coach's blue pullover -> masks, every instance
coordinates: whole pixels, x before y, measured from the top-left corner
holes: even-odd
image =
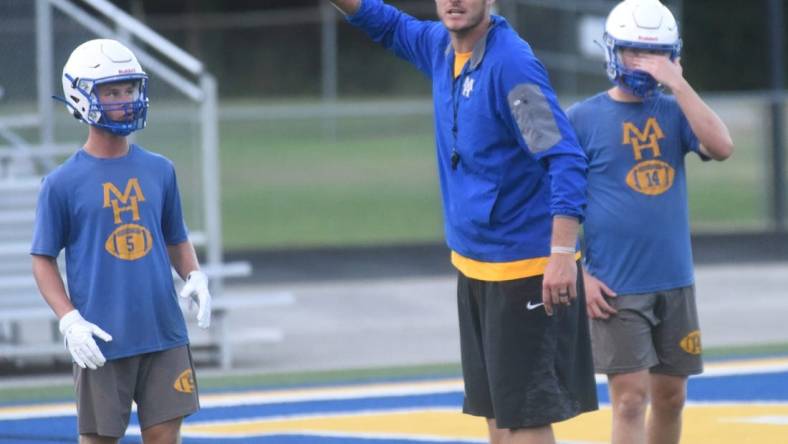
[[[572,216],[582,221],[584,215],[587,161],[549,83],[545,70],[528,45],[513,31],[502,17],[492,16],[489,31],[475,46],[470,60],[455,80],[453,73],[454,54],[448,30],[439,22],[418,20],[378,0],[363,0],[357,13],[347,18],[350,23],[361,28],[375,41],[412,63],[432,80],[437,157],[443,205],[446,240],[449,248],[465,258],[483,262],[508,262],[549,256],[553,215]]]

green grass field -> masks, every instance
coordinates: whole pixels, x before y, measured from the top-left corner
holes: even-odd
[[[250,244],[270,246],[337,245],[426,241],[440,239],[441,219],[430,123],[414,119],[400,119],[399,129],[386,127],[386,122],[350,118],[339,122],[336,139],[323,137],[320,121],[298,122],[294,125],[247,123],[224,124],[222,130],[223,209],[227,224],[225,245],[243,247]]]
[[[407,242],[439,241],[442,235],[441,211],[435,166],[431,118],[418,116],[390,118],[344,118],[337,121],[334,136],[327,131],[321,118],[257,121],[226,121],[221,124],[221,189],[225,247],[229,249],[241,248],[387,244]],[[194,132],[185,126],[179,132],[170,125],[157,128],[151,125],[141,141],[145,146],[159,144],[167,147],[166,155],[176,162],[186,209],[197,207],[193,190],[200,189],[200,183],[191,179],[190,172],[200,170],[189,153],[197,143],[196,139],[184,140],[181,135]],[[187,214],[191,225],[199,225],[199,214]]]
[[[239,249],[369,245],[440,241],[442,237],[442,218],[435,165],[432,120],[429,115],[336,118],[334,130],[328,130],[324,118],[310,118],[223,120],[220,124],[221,199],[224,241],[226,249]],[[768,188],[766,129],[759,118],[742,117],[759,111],[758,104],[726,104],[738,114],[728,119],[736,146],[734,157],[724,163],[702,162],[689,154],[687,165],[692,224],[695,231],[729,231],[767,228]],[[192,228],[201,228],[200,200],[199,128],[194,122],[200,120],[196,108],[176,111],[161,106],[151,110],[150,126],[137,137],[140,143],[171,158],[177,166],[187,219]],[[84,128],[59,113],[58,134],[78,143],[84,138]],[[192,120],[191,124],[170,117],[176,112]]]
[[[250,123],[223,123],[222,128],[222,206],[225,219],[225,243],[228,248],[384,244],[403,242],[438,241],[442,238],[441,211],[435,163],[431,120],[419,117],[339,119],[336,138],[324,137],[320,120]],[[689,189],[692,222],[697,230],[727,230],[764,228],[766,206],[763,151],[750,134],[737,134],[737,151],[735,157],[724,163],[698,161],[696,156],[688,155]]]

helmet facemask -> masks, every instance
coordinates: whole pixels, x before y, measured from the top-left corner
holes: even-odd
[[[82,91],[84,96],[89,98],[89,107],[84,120],[91,125],[104,129],[113,134],[125,136],[134,131],[144,128],[146,123],[148,105],[147,90],[147,78],[144,74],[117,78],[106,78],[98,81],[81,79],[77,85],[88,84],[92,85],[89,91]],[[106,87],[112,84],[132,84],[134,89],[132,99],[128,101],[117,101],[102,103],[98,93],[102,86]],[[110,116],[118,111],[124,112],[120,119],[114,119]]]

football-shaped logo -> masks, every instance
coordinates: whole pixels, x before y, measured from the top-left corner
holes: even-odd
[[[195,386],[192,370],[191,369],[187,369],[180,374],[173,384],[173,388],[177,391],[184,393],[193,393]]]
[[[699,355],[702,351],[701,339],[700,330],[694,330],[685,337],[681,339],[679,344],[682,349],[688,353],[695,355]]]
[[[112,255],[123,260],[136,260],[142,258],[151,250],[153,241],[150,233],[145,227],[135,224],[125,224],[120,226],[111,233],[105,244],[105,249]]]
[[[648,195],[658,195],[664,193],[672,187],[675,175],[675,171],[668,163],[658,160],[648,160],[636,164],[629,172],[626,178],[626,182],[629,187],[638,192]]]

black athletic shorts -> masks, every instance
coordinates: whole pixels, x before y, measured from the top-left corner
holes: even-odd
[[[542,303],[542,276],[499,282],[482,281],[469,278],[460,273],[458,277],[458,301],[462,362],[465,390],[464,413],[495,419],[499,428],[512,429],[543,426],[564,420],[598,408],[582,277],[582,272],[578,270],[578,298],[568,307],[554,305],[554,316],[547,316]]]

